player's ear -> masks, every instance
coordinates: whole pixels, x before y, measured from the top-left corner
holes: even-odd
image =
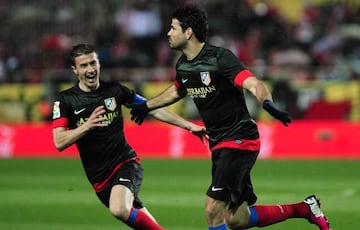
[[[191,27],[188,27],[185,31],[185,36],[187,40],[190,40],[193,34],[193,31]]]
[[[75,75],[78,75],[78,71],[76,67],[77,66],[71,66],[72,69]]]

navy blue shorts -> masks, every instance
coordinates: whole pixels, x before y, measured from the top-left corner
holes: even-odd
[[[256,201],[257,197],[254,192],[250,176],[250,172],[256,161],[259,151],[253,151],[225,148],[221,148],[212,152],[212,182],[207,191],[207,195],[213,199],[223,201],[230,205],[230,208],[240,205],[245,201],[247,201],[249,205],[253,205]]]
[[[96,193],[98,197],[105,206],[109,207],[109,202],[111,190],[113,186],[121,184],[129,188],[134,195],[135,199],[134,200],[133,207],[140,209],[144,207],[142,202],[138,196],[142,182],[143,178],[143,170],[140,164],[135,161],[130,161],[121,166],[112,177],[107,187],[101,191]]]

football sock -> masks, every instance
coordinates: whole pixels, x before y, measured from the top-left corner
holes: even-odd
[[[126,224],[134,229],[149,230],[163,230],[163,228],[159,225],[151,218],[145,213],[142,211],[138,209],[134,208],[132,208],[129,215],[128,219],[125,222]]]
[[[309,213],[309,207],[303,202],[299,202],[301,203],[292,204],[274,205],[272,206],[258,205],[250,207],[250,219],[248,227],[252,227],[256,226],[261,227],[270,225],[276,223],[281,222],[289,218],[302,218],[306,217]]]
[[[227,230],[227,228],[226,224],[222,224],[217,226],[212,227],[208,227],[208,230]]]

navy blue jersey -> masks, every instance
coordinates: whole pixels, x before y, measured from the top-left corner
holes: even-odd
[[[105,107],[106,112],[103,114],[106,118],[103,122],[109,123],[107,127],[96,128],[90,131],[84,136],[79,139],[76,143],[84,169],[89,180],[93,184],[103,182],[114,170],[118,165],[127,160],[136,157],[134,150],[130,147],[125,138],[123,128],[123,119],[121,105],[126,104],[130,104],[134,99],[136,93],[121,84],[114,82],[107,82],[101,81],[100,86],[95,92],[85,92],[81,90],[77,83],[71,88],[59,93],[58,97],[54,104],[53,118],[54,127],[62,126],[66,126],[71,130],[83,124],[89,117],[95,108],[101,105]]]
[[[194,101],[209,134],[211,147],[223,141],[241,139],[246,139],[253,140],[259,137],[257,126],[247,110],[243,90],[237,82],[238,78],[243,78],[251,75],[245,73],[250,73],[232,52],[224,48],[209,45],[205,45],[197,57],[189,62],[183,54],[179,59],[176,66],[177,73],[176,80],[176,84],[180,95],[189,95]]]

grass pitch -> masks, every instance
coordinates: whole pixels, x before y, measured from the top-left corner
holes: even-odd
[[[13,230],[115,230],[128,228],[111,216],[105,207],[98,200],[86,178],[81,165],[79,159],[2,159],[0,163],[0,229]],[[358,225],[358,219],[360,215],[360,188],[359,171],[360,161],[287,161],[259,160],[253,171],[253,181],[258,198],[258,204],[273,204],[297,202],[314,193],[322,199],[323,210],[329,218],[333,230],[356,229]],[[210,178],[210,160],[155,160],[143,159],[142,164],[145,171],[145,178],[140,196],[147,207],[161,224],[168,230],[203,230],[207,228],[203,212],[205,194]],[[318,229],[303,219],[292,219],[285,222],[270,226],[264,229],[282,230],[289,229],[295,230]]]

